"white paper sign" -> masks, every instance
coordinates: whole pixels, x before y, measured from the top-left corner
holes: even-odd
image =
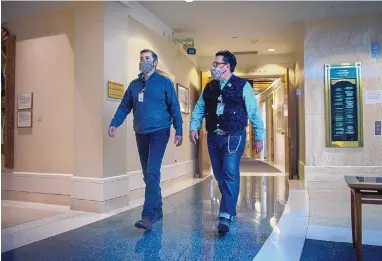
[[[18,94],[18,108],[19,110],[26,109],[32,109],[33,103],[33,93],[30,93],[26,94]]]
[[[365,104],[382,104],[382,90],[375,90],[371,91],[371,90],[369,91],[365,91]]]

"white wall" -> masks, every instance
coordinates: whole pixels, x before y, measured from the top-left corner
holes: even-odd
[[[380,90],[382,83],[382,60],[370,58],[370,43],[374,40],[382,41],[382,16],[369,16],[367,17],[355,17],[346,19],[317,21],[309,22],[307,26],[307,34],[304,45],[305,79],[305,102],[306,154],[305,179],[310,199],[310,224],[346,227],[350,227],[350,199],[349,190],[344,179],[344,175],[381,175],[382,165],[380,152],[382,151],[382,136],[374,136],[374,122],[381,119],[382,111],[382,106],[363,104],[364,147],[360,148],[325,148],[325,107],[323,70],[324,64],[349,63],[362,62],[362,85],[363,91],[370,90]],[[363,216],[364,228],[382,230],[381,220],[382,209],[374,205],[365,205],[363,209]]]
[[[33,109],[33,129],[15,129],[15,166],[14,171],[21,172],[73,174],[74,122],[73,118],[74,112],[74,30],[73,9],[69,8],[42,15],[10,22],[4,25],[12,34],[16,35],[16,80],[15,91],[17,100],[17,94],[34,92]]]

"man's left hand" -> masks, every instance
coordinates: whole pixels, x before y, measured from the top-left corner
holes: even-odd
[[[257,140],[256,139],[253,143],[253,149],[255,149],[257,155],[259,153],[263,150],[263,141]]]
[[[181,146],[182,144],[183,137],[181,136],[175,136],[174,143],[177,147]]]

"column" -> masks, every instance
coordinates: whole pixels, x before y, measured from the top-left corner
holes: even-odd
[[[129,187],[126,162],[127,154],[127,136],[125,124],[120,127],[114,140],[108,137],[107,130],[111,119],[121,100],[109,99],[107,91],[107,81],[109,80],[127,85],[127,55],[128,11],[127,7],[118,2],[81,2],[76,5],[75,12],[75,79],[76,84],[74,111],[75,125],[74,138],[75,145],[74,174],[71,180],[71,209],[96,212],[105,212],[128,205],[128,197]]]

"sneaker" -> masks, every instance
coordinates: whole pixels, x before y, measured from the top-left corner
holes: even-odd
[[[135,227],[142,229],[149,230],[153,229],[152,228],[152,223],[149,219],[145,218],[142,218],[142,220],[140,220],[135,223]]]
[[[219,223],[217,227],[219,233],[222,234],[228,233],[229,231],[231,221],[228,219],[224,218],[220,217],[222,218],[219,218]]]

